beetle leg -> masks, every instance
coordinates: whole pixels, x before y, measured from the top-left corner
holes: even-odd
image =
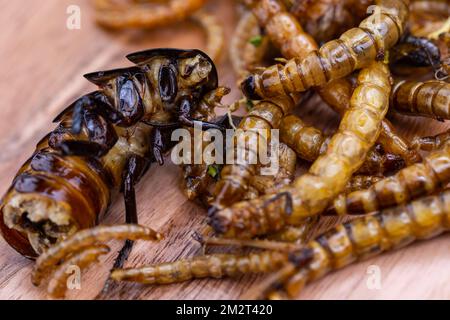
[[[129,158],[124,172],[123,185],[123,190],[125,206],[126,223],[133,224],[137,224],[138,222],[135,194],[135,185],[139,180],[143,174],[148,168],[149,161],[136,155],[134,155]],[[131,240],[127,240],[117,257],[114,264],[114,268],[122,268],[129,255],[131,252],[134,242]]]
[[[180,104],[180,112],[179,119],[180,123],[184,125],[189,127],[193,127],[197,125],[201,126],[202,130],[215,129],[222,131],[225,131],[225,128],[222,126],[214,123],[192,119],[190,117],[191,112],[193,109],[191,97],[183,97]]]

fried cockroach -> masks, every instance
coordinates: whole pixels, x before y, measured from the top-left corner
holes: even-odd
[[[309,53],[305,59],[294,58],[288,61],[284,66],[276,65],[268,68],[260,74],[254,74],[248,77],[242,84],[242,90],[249,99],[259,100],[263,97],[270,97],[305,91],[312,87],[323,85],[332,80],[347,76],[355,70],[366,67],[375,60],[383,60],[387,51],[397,43],[403,33],[405,24],[407,20],[409,0],[378,0],[376,9],[373,14],[360,23],[359,28],[353,28],[346,32],[337,40],[330,41],[322,46],[319,50]]]
[[[146,284],[168,284],[186,281],[193,279],[211,278],[235,277],[249,273],[265,273],[277,270],[287,263],[288,259],[288,253],[276,251],[265,251],[267,252],[255,253],[240,256],[232,254],[217,254],[201,256],[186,260],[181,260],[171,263],[166,263],[130,269],[121,269],[113,270],[111,275],[114,280],[119,281],[123,281],[136,282]]]
[[[214,195],[214,199],[211,205],[209,212],[211,214],[220,209],[228,206],[242,199],[248,188],[251,177],[255,176],[258,165],[249,161],[242,161],[240,164],[237,160],[235,164],[225,165],[221,172],[220,178],[216,185]],[[269,101],[262,101],[256,104],[240,123],[233,139],[241,139],[248,141],[246,134],[248,133],[252,134],[254,129],[264,130],[267,141],[270,141],[270,131],[279,127],[281,120],[285,115],[290,113],[294,106],[294,102],[289,96],[285,96]],[[241,144],[236,142],[234,145],[235,149],[234,155],[241,154],[243,159],[249,159],[257,156],[254,149],[251,151],[249,143]],[[258,137],[260,134],[256,134],[252,137]],[[238,148],[243,148],[243,150],[238,150]]]
[[[339,226],[321,235],[311,242],[303,249],[291,253],[290,258],[291,263],[286,265],[283,269],[271,276],[260,285],[249,291],[247,295],[253,297],[261,297],[273,299],[298,296],[305,284],[322,277],[330,272],[344,267],[354,262],[361,260],[392,250],[404,247],[418,240],[428,239],[436,236],[450,229],[450,191],[446,191],[437,195],[426,197],[398,207],[386,209],[372,216],[361,217]]]
[[[294,150],[300,158],[310,161],[315,161],[318,157],[326,152],[331,136],[327,136],[320,130],[314,127],[306,125],[300,118],[294,115],[289,115],[282,119],[280,127],[280,136],[281,140]],[[405,161],[400,157],[389,153],[385,153],[382,147],[378,145],[372,148],[369,152],[366,160],[362,166],[358,171],[358,173],[369,175],[381,175],[395,172],[404,167]]]
[[[204,6],[207,0],[171,0],[166,3],[156,3],[144,2],[127,4],[126,6],[116,5],[110,2],[105,5],[105,0],[100,0],[101,4],[97,4],[98,11],[96,19],[99,24],[105,27],[114,29],[133,28],[153,28],[165,26],[184,20],[197,10]]]
[[[400,156],[408,165],[415,163],[421,160],[421,156],[411,145],[408,141],[397,134],[395,128],[389,120],[383,118],[382,125],[382,129],[378,141],[382,145],[384,150],[389,154]],[[318,88],[318,92],[323,100],[334,110],[341,115],[349,108],[351,96],[353,91],[353,85],[349,79],[343,78],[342,79],[332,80],[325,86]]]
[[[134,191],[134,185],[148,168],[151,161],[163,162],[162,154],[169,147],[163,133],[183,125],[192,127],[196,120],[192,117],[206,111],[202,104],[203,98],[213,96],[217,90],[217,73],[213,63],[208,56],[197,50],[157,49],[132,54],[127,57],[140,66],[93,73],[84,76],[101,89],[86,95],[74,102],[54,120],[60,125],[39,143],[33,156],[23,165],[3,199],[0,212],[0,229],[5,240],[20,253],[29,257],[35,257],[57,242],[78,230],[95,226],[105,213],[112,198],[120,190],[124,192],[127,222],[136,223],[137,219]],[[199,121],[203,128],[221,128],[216,125]]]
[[[37,258],[32,274],[32,283],[38,287],[44,278],[50,273],[55,266],[69,256],[69,260],[72,253],[83,251],[99,243],[111,240],[136,240],[159,241],[164,237],[157,232],[149,228],[132,224],[124,224],[126,225],[106,226],[98,226],[93,228],[82,230],[63,240],[51,247]]]
[[[280,189],[277,194],[263,197],[249,201],[237,203],[230,207],[212,214],[210,223],[217,233],[232,238],[249,238],[278,231],[286,225],[299,225],[304,218],[319,214],[335,196],[344,191],[346,185],[353,174],[363,163],[369,150],[375,143],[381,130],[381,122],[388,110],[391,82],[390,75],[387,66],[380,62],[373,62],[369,67],[361,71],[358,78],[358,85],[353,94],[350,108],[345,112],[338,131],[331,140],[326,153],[317,159],[311,167],[308,173],[296,179],[291,186]]]
[[[450,143],[447,141],[441,149],[434,151],[424,158],[423,162],[415,164],[401,170],[393,176],[384,179],[376,183],[368,189],[358,191],[348,194],[342,194],[335,199],[332,206],[326,210],[325,214],[335,214],[339,215],[350,214],[359,214],[368,213],[380,210],[384,208],[406,203],[418,197],[431,194],[441,190],[450,182]]]
[[[444,81],[433,80],[424,82],[406,81],[400,81],[394,86],[391,101],[391,105],[394,110],[409,115],[416,115],[438,119],[450,119],[450,84]]]

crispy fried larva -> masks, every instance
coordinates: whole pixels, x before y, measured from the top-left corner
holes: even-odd
[[[248,77],[242,84],[242,90],[249,99],[259,100],[263,97],[270,97],[305,91],[312,87],[321,86],[332,80],[347,76],[355,70],[366,67],[376,59],[380,60],[384,59],[386,51],[396,44],[403,33],[405,24],[407,20],[409,0],[379,0],[375,2],[378,6],[374,13],[362,22],[358,28],[351,29],[343,34],[339,39],[331,41],[323,45],[318,51],[314,51],[308,54],[305,59],[294,58],[288,61],[284,66],[276,65],[270,67],[260,74],[254,74]]]
[[[402,138],[396,131],[394,127],[390,121],[386,119],[383,119],[382,124],[382,129],[378,141],[386,152],[398,155],[409,165],[417,162],[421,160],[421,156],[410,144],[407,140]],[[349,108],[350,104],[351,95],[353,91],[353,86],[350,80],[345,78],[333,80],[326,85],[318,88],[318,92],[323,100],[334,110],[338,113],[342,115],[345,110]]]
[[[71,266],[75,266],[82,270],[87,268],[91,265],[97,262],[99,257],[106,254],[110,252],[110,248],[104,245],[99,245],[97,246],[89,247],[80,252],[76,253],[72,256],[69,259],[59,266],[52,276],[48,286],[48,294],[52,297],[58,299],[64,298],[67,288],[67,281],[71,274],[67,272]]]
[[[319,44],[333,39],[349,29],[356,26],[367,16],[367,7],[375,1],[371,0],[317,0],[313,1],[297,0],[287,0],[287,6],[290,11],[299,21],[305,29]]]
[[[251,12],[245,12],[240,19],[236,27],[230,42],[229,54],[231,63],[239,83],[256,67],[260,66],[265,55],[269,44],[268,37],[262,34],[256,18]]]
[[[318,158],[311,167],[308,173],[296,179],[291,186],[281,189],[278,194],[259,198],[251,201],[237,203],[230,207],[213,213],[210,222],[211,226],[220,234],[226,237],[247,238],[279,231],[286,225],[299,225],[304,218],[319,214],[335,196],[344,191],[347,183],[364,161],[370,148],[375,144],[381,130],[381,122],[388,110],[391,81],[389,71],[386,65],[380,62],[373,62],[369,67],[361,71],[358,80],[358,86],[355,90],[351,102],[351,107],[345,113],[338,131],[331,140],[326,153]]]
[[[129,224],[124,225],[104,226],[99,226],[94,228],[82,230],[53,246],[38,257],[32,273],[32,283],[38,287],[50,268],[57,264],[69,254],[91,246],[97,243],[112,240],[142,240],[159,241],[164,237],[152,229],[142,226]]]
[[[422,163],[415,164],[401,170],[393,176],[384,179],[376,183],[368,189],[353,192],[349,194],[342,194],[335,199],[332,206],[324,214],[335,214],[339,215],[350,214],[361,214],[368,213],[380,210],[384,208],[406,203],[421,196],[432,194],[443,189],[450,181],[450,143],[447,141],[440,150],[436,150],[425,157]]]
[[[278,148],[278,170],[273,174],[261,174],[254,176],[250,177],[249,185],[257,191],[257,195],[261,195],[275,193],[282,187],[289,185],[294,180],[295,176],[297,160],[297,156],[295,152],[290,147],[283,143],[279,143]],[[264,166],[259,166],[262,167],[269,168],[271,164],[270,163]]]
[[[121,281],[136,282],[146,284],[166,284],[177,283],[193,279],[208,278],[212,278],[235,277],[243,274],[252,273],[265,273],[277,270],[288,261],[288,253],[279,251],[266,251],[268,252],[252,253],[247,255],[221,254],[217,254],[195,257],[188,260],[181,260],[171,263],[165,263],[133,269],[124,269],[112,270],[111,278],[117,281]]]
[[[197,10],[204,6],[207,0],[171,0],[163,4],[141,3],[137,3],[125,6],[110,5],[101,7],[99,5],[96,19],[99,24],[105,27],[114,29],[133,28],[153,28],[165,26],[185,19]]]
[[[415,241],[432,238],[450,229],[450,191],[446,191],[437,195],[422,198],[404,205],[384,210],[372,216],[361,217],[339,226],[323,234],[312,241],[303,249],[291,255],[291,261],[295,262],[286,265],[277,273],[250,291],[248,295],[254,297],[262,297],[272,299],[297,296],[305,285],[307,283],[322,277],[334,270],[342,268],[352,263],[392,250],[407,246]],[[294,257],[303,257],[306,251],[313,252],[313,258],[306,262],[300,267],[296,267],[300,261]]]
[[[305,33],[303,29],[293,15],[288,12],[281,0],[245,0],[246,5],[250,8],[261,26],[264,27],[266,32],[271,40],[280,50],[284,57],[303,57],[314,50],[317,50],[317,46],[314,40],[309,34]]]
[[[421,116],[434,118],[437,119],[450,119],[450,84],[444,81],[432,80],[424,82],[408,81],[401,81],[394,86],[391,101],[391,106],[394,110],[404,114]]]
[[[285,96],[269,101],[262,101],[256,104],[244,118],[239,125],[234,137],[235,141],[249,141],[248,139],[253,137],[257,139],[260,135],[261,131],[255,133],[254,129],[259,129],[266,133],[266,137],[270,142],[270,130],[278,128],[283,117],[291,112],[294,106],[294,102],[289,96]],[[258,163],[248,161],[237,162],[234,164],[225,165],[221,172],[220,178],[216,185],[214,195],[214,199],[211,205],[210,212],[214,212],[218,209],[226,207],[240,200],[247,191],[250,179],[257,174]],[[256,148],[251,149],[248,143],[243,144],[235,143],[235,150],[234,155],[241,155],[243,160],[258,156],[254,153]]]
[[[306,125],[300,118],[294,115],[289,115],[283,118],[280,127],[280,136],[281,140],[294,150],[300,158],[310,161],[314,161],[327,150],[328,145],[332,137],[324,135],[321,130],[311,126]],[[395,172],[403,167],[406,162],[399,156],[385,152],[378,144],[370,150],[364,163],[359,169],[357,173],[368,175],[380,175]]]

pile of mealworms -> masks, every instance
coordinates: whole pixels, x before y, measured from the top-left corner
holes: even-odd
[[[57,128],[41,140],[32,156],[18,172],[0,207],[0,230],[5,240],[22,255],[36,259],[31,281],[38,286],[47,280],[49,296],[56,298],[65,298],[68,266],[75,265],[85,269],[111,250],[104,242],[124,239],[124,244],[116,259],[108,281],[165,284],[204,278],[234,277],[250,273],[267,273],[266,278],[247,292],[243,298],[260,299],[295,298],[307,283],[354,262],[450,231],[450,191],[445,190],[450,180],[450,132],[415,138],[410,141],[401,136],[389,119],[396,114],[450,121],[450,5],[447,1],[369,0],[246,0],[234,2],[239,19],[231,41],[224,41],[224,30],[214,15],[214,3],[205,8],[207,0],[95,0],[98,25],[112,29],[143,28],[155,30],[190,18],[207,30],[207,50],[153,49],[127,55],[134,67],[90,73],[84,76],[100,88],[76,100],[56,117]],[[138,183],[153,162],[163,164],[164,155],[175,146],[169,136],[177,128],[193,130],[195,123],[205,130],[236,129],[235,137],[257,129],[267,131],[269,145],[271,129],[279,129],[279,170],[270,176],[261,173],[266,165],[249,162],[222,165],[184,164],[182,187],[186,196],[205,207],[212,234],[195,236],[205,246],[247,247],[255,249],[248,253],[206,254],[170,263],[122,268],[136,240],[161,241],[163,235],[138,223],[134,186]],[[295,113],[313,95],[317,95],[342,118],[336,132],[330,136],[303,120]],[[220,100],[231,90],[221,86],[215,65],[228,42],[228,54],[243,94],[241,99],[225,107]],[[124,225],[106,226],[100,223],[112,200],[120,191],[124,195],[126,220]],[[309,235],[321,216],[345,216],[357,216],[311,239]],[[249,144],[236,144],[232,152],[251,158]],[[311,164],[306,173],[298,175],[299,162]],[[248,110],[243,117],[232,114],[244,105]],[[226,107],[229,113],[217,117],[215,108]]]

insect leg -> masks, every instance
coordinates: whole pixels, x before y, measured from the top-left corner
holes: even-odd
[[[148,167],[148,160],[145,159],[136,155],[132,155],[128,160],[124,174],[123,185],[123,190],[125,206],[126,223],[131,224],[137,224],[138,222],[135,193],[135,185],[144,172]],[[134,241],[127,239],[123,247],[119,253],[114,263],[114,268],[122,268],[132,249]]]
[[[201,126],[202,130],[215,129],[222,131],[225,131],[225,128],[222,126],[214,123],[192,119],[191,118],[191,112],[194,108],[193,107],[193,102],[190,97],[185,97],[181,99],[180,108],[180,113],[179,120],[181,124],[191,127],[194,127],[194,125],[198,125]]]

